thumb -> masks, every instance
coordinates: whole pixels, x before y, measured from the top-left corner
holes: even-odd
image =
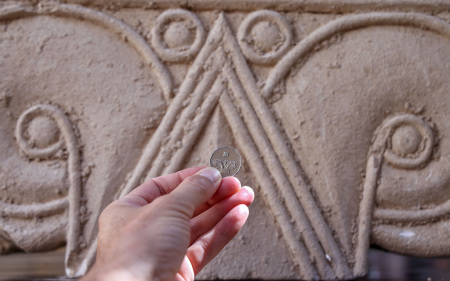
[[[191,218],[193,215],[196,208],[210,199],[218,189],[221,181],[221,174],[216,168],[208,167],[201,170],[195,174],[186,178],[174,191],[167,195],[167,200],[172,201],[169,203],[182,207],[183,211]]]

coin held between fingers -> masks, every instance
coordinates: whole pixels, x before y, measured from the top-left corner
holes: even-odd
[[[233,176],[239,172],[242,162],[241,156],[237,150],[231,147],[225,146],[219,148],[215,150],[211,156],[210,161],[210,165],[220,171],[222,177]]]

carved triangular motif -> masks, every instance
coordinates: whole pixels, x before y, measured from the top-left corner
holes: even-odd
[[[340,278],[351,275],[344,256],[340,251],[315,201],[302,178],[302,174],[293,154],[286,145],[281,131],[257,88],[255,80],[223,14],[220,14],[208,36],[205,45],[198,55],[170,106],[159,127],[149,142],[140,162],[122,195],[128,193],[144,176],[148,179],[162,174],[177,171],[185,159],[215,106],[219,104],[223,111],[239,147],[243,147],[244,157],[264,192],[267,205],[275,213],[285,239],[294,259],[298,264],[302,278],[309,279],[329,279]],[[143,166],[150,167],[149,172],[145,173]]]

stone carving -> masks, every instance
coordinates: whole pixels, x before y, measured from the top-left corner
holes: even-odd
[[[202,24],[198,18],[192,13],[185,10],[178,9],[176,10],[168,10],[161,14],[157,19],[152,31],[152,42],[153,46],[158,53],[160,57],[167,61],[174,62],[183,62],[193,57],[198,53],[204,42],[205,34]]]
[[[75,255],[81,245],[86,243],[80,239],[80,225],[83,219],[80,203],[81,181],[80,158],[75,134],[71,123],[61,110],[51,105],[36,105],[25,111],[18,119],[15,136],[22,153],[31,160],[46,160],[67,158],[67,164],[69,188],[67,196],[48,201],[44,203],[36,202],[27,205],[0,203],[3,214],[13,220],[13,218],[26,219],[37,217],[41,219],[62,213],[68,208],[68,224],[66,236],[67,245],[66,264],[72,266],[70,259],[76,259]],[[52,232],[65,232],[66,224],[62,220],[56,229],[46,228],[46,224],[41,231],[42,235],[50,236],[50,241],[38,241],[42,237],[36,237],[33,232],[34,226],[21,225],[20,228],[29,228],[29,232],[24,235],[22,230],[8,231],[8,236],[15,240],[17,246],[23,249],[33,249],[38,250],[43,249],[62,241],[55,241]],[[32,239],[38,247],[29,243],[21,244],[22,239],[26,241]]]
[[[281,14],[271,11],[265,10],[254,12],[248,16],[241,24],[237,35],[240,46],[247,59],[252,62],[258,64],[272,64],[281,58],[292,45],[292,34],[289,23],[287,21]]]
[[[127,157],[137,153],[118,151],[116,145],[127,146],[129,134],[141,139],[146,137],[145,124],[152,114],[162,112],[166,98],[169,99],[171,92],[170,76],[144,39],[125,24],[105,14],[79,6],[54,4],[36,6],[16,5],[3,7],[0,13],[1,21],[14,19],[2,34],[2,89],[9,98],[2,108],[0,121],[2,130],[10,130],[13,134],[2,134],[2,145],[0,175],[2,181],[1,204],[2,218],[0,222],[2,253],[17,248],[27,251],[40,251],[53,248],[67,242],[66,271],[68,276],[79,275],[87,270],[88,263],[95,255],[95,226],[98,213],[114,196],[95,189],[92,185],[109,185],[117,176],[124,177],[124,171],[112,176],[104,163],[116,166],[118,162],[109,158],[115,154],[126,167]],[[140,99],[146,110],[141,110],[139,121],[133,117],[125,118]],[[72,119],[79,120],[80,114],[96,121],[71,126],[66,114]],[[120,65],[117,70],[127,77],[112,88],[115,70],[114,64]],[[95,142],[90,136],[100,136],[104,139],[114,138],[115,142]],[[116,48],[123,56],[103,51],[104,46]],[[101,117],[96,113],[101,105],[108,108],[107,114]],[[154,75],[140,70],[145,66],[150,66]],[[25,37],[29,38],[18,47],[16,41]],[[51,34],[46,33],[47,26],[55,26]],[[161,88],[154,87],[155,76]],[[95,70],[101,65],[109,71]],[[75,127],[79,128],[79,134],[70,130]],[[147,102],[150,88],[152,102]],[[79,42],[68,47],[66,42]],[[37,104],[27,109],[28,103]],[[106,86],[102,81],[110,81]],[[28,37],[27,32],[34,35]]]
[[[372,220],[376,200],[379,208],[383,203],[376,199],[376,187],[379,180],[381,164],[385,161],[391,165],[401,169],[416,169],[426,164],[432,154],[433,148],[435,144],[432,130],[426,122],[418,117],[409,114],[389,118],[378,128],[370,151],[366,169],[366,175],[363,187],[363,196],[360,205],[358,228],[358,243],[356,249],[356,253],[355,272],[364,272],[367,266],[364,257],[367,253],[369,246]],[[384,210],[388,212],[388,216],[381,218],[376,216],[375,219],[388,222],[388,224],[399,219],[405,221],[409,221],[406,217],[401,218],[401,212]],[[401,199],[394,192],[384,191],[384,196],[391,196],[397,199]],[[420,221],[416,219],[408,222],[412,223]],[[411,211],[414,213],[423,213],[423,211]],[[362,257],[361,261],[357,257]]]
[[[435,137],[430,125],[419,119],[408,115],[391,119],[376,134],[371,149],[368,149],[369,155],[365,175],[365,179],[363,184],[361,205],[358,217],[359,222],[358,226],[354,231],[358,233],[356,246],[354,271],[355,276],[360,275],[367,270],[365,257],[367,252],[372,225],[376,225],[376,231],[371,234],[376,237],[377,244],[394,251],[410,254],[419,255],[424,255],[423,250],[427,247],[416,240],[408,240],[409,245],[407,247],[404,237],[395,235],[386,230],[396,229],[397,234],[401,233],[401,229],[405,230],[405,226],[406,218],[416,215],[414,223],[425,222],[417,218],[432,211],[422,207],[424,210],[411,211],[421,205],[417,197],[406,199],[415,195],[411,194],[406,195],[400,190],[408,188],[409,183],[405,183],[405,186],[386,181],[386,174],[383,178],[379,165],[385,162],[397,169],[405,169],[410,170],[410,173],[418,173],[430,158],[435,145]],[[318,45],[317,41],[313,44],[308,40],[313,38],[323,40],[330,37],[334,34],[344,31],[348,28],[351,30],[363,26],[373,26],[390,23],[397,25],[416,27],[426,25],[428,31],[433,32],[439,36],[430,40],[435,40],[442,37],[448,40],[448,27],[445,23],[427,16],[415,14],[392,14],[375,14],[357,15],[344,18],[317,30],[295,48],[277,65],[278,69],[287,73],[292,66],[295,59],[289,55],[297,56],[298,59],[307,52],[311,52],[311,48]],[[342,130],[349,131],[352,125],[348,125],[348,129],[343,129],[342,122],[348,122],[343,113],[338,117],[328,109],[322,109],[331,117],[316,117],[311,119],[315,124],[310,132],[314,132],[314,128],[322,128],[323,131],[317,133],[323,136],[329,133],[328,137],[341,139],[341,143],[348,145],[353,149],[356,147],[351,143],[357,143],[361,147],[361,138],[356,141],[350,141],[341,135]],[[427,106],[427,99],[419,98],[422,101],[415,100],[419,97],[423,97],[424,93],[429,93],[433,91],[423,89],[423,93],[417,93],[416,90],[420,91],[420,86],[413,89],[409,86],[403,91],[394,90],[396,93],[381,93],[377,90],[369,94],[386,101],[383,105],[383,109],[396,113],[400,113],[404,111],[403,104],[399,109],[398,104],[413,100],[422,105]],[[330,173],[346,174],[352,177],[359,177],[358,165],[348,165],[352,167],[337,168],[332,166],[338,164],[329,158],[329,164],[325,164],[321,169],[328,169]],[[384,217],[382,218],[375,215],[376,224],[371,224],[371,214],[372,210],[376,205],[381,206],[386,197],[390,197],[397,202],[390,205],[390,210],[377,208],[375,211],[376,214],[384,212]],[[398,55],[398,52],[389,53],[386,49],[373,52],[370,47],[368,52],[362,55],[362,59],[371,58],[378,56],[390,56],[391,61],[395,61],[394,55]],[[274,85],[279,82],[272,83],[271,79],[278,77],[284,77],[276,69],[266,83],[265,93],[269,93]],[[386,114],[386,111],[374,109],[365,113],[374,119],[382,121],[382,116]],[[329,149],[339,154],[339,150],[344,151],[347,156],[351,154],[348,148],[343,148],[334,141],[334,145],[330,145],[323,150]],[[401,127],[398,129],[407,129],[410,134],[412,129],[412,136],[408,136],[408,140],[401,140],[404,136],[405,132],[392,130],[403,124],[409,125],[409,127]],[[319,98],[305,97],[306,94],[302,94],[303,100],[307,105],[313,101],[322,102]],[[410,232],[419,235],[424,238],[431,234],[425,235],[423,229],[417,228]],[[313,140],[303,142],[303,147],[310,147],[313,143],[317,145],[317,138],[313,136]],[[388,95],[400,96],[401,98],[397,97],[395,106],[385,104],[393,98]],[[449,255],[441,246],[440,251],[433,250],[433,255]],[[330,89],[328,97],[336,103],[336,99],[337,93]],[[356,82],[352,85],[357,88],[360,83],[370,88],[373,82]],[[310,92],[316,92],[318,86],[308,88],[308,83],[302,87]],[[377,191],[377,201],[375,195],[377,182],[381,182],[383,192]],[[402,201],[412,203],[403,210],[399,210]],[[310,110],[305,109],[300,120],[306,120]],[[423,55],[416,54],[420,51],[415,49],[411,51],[411,57],[420,57]],[[440,220],[445,216],[436,213],[432,218],[434,220]],[[327,123],[326,118],[333,118],[330,116],[335,116],[334,125]],[[436,229],[441,229],[445,227],[445,222],[435,224]],[[330,83],[335,87],[339,88],[339,83],[334,80],[340,78],[328,78],[336,83]],[[352,157],[348,161],[362,164],[361,161]],[[403,226],[395,225],[400,222],[398,220],[402,215],[406,216],[402,218],[403,222]],[[393,239],[403,246],[402,247],[394,246]],[[345,196],[351,196],[345,189],[341,189]],[[366,135],[365,143],[367,148],[370,141]],[[360,114],[357,110],[358,114],[356,117],[363,124],[367,124],[359,118]],[[307,171],[306,173],[311,177],[313,182],[315,176]],[[310,67],[304,68],[300,71],[312,71]],[[304,152],[300,159],[308,159]],[[331,53],[331,47],[327,50],[321,53]],[[336,182],[337,185],[344,184],[344,180]],[[347,224],[350,229],[354,227],[349,221]],[[386,149],[380,149],[380,146],[388,145]],[[370,122],[374,132],[376,131],[373,123]],[[427,241],[435,240],[430,237],[425,240]],[[353,242],[355,238],[350,237],[348,239]],[[349,173],[349,169],[354,169],[354,172]],[[318,70],[318,76],[321,71],[325,75],[324,71]],[[333,102],[327,101],[331,107]],[[389,81],[386,76],[383,81]],[[410,141],[407,146],[401,146]],[[388,234],[391,239],[385,239]],[[296,85],[301,84],[297,79]],[[341,44],[340,47],[345,48],[346,46]],[[397,190],[392,191],[394,185]],[[441,211],[442,206],[436,208]],[[406,157],[402,157],[401,154],[406,154]],[[439,239],[441,245],[444,241]],[[348,217],[349,213],[342,216]],[[402,60],[404,64],[408,60]],[[405,81],[402,85],[408,85]],[[370,108],[367,104],[364,108]],[[358,102],[359,106],[364,103]],[[322,119],[319,123],[317,118]],[[363,137],[362,133],[357,136]],[[438,81],[443,78],[439,76]],[[343,86],[340,91],[345,90]],[[439,184],[433,187],[438,188]],[[414,220],[409,220],[410,224]],[[311,65],[308,61],[307,66]],[[367,41],[369,46],[371,42]],[[375,59],[373,61],[382,61]],[[321,91],[327,91],[322,88]],[[365,120],[370,117],[364,117]],[[310,137],[304,137],[305,140]],[[341,64],[339,67],[344,68]],[[282,116],[283,119],[288,117]],[[365,78],[361,77],[361,81]],[[351,111],[353,107],[349,107]],[[329,127],[325,126],[333,126],[333,128]],[[418,191],[419,187],[414,191]],[[319,193],[321,189],[317,189]],[[358,196],[354,199],[358,200]],[[411,178],[411,175],[406,176]],[[427,187],[427,184],[422,185]],[[435,82],[439,84],[442,82]],[[338,200],[344,200],[343,198]],[[397,33],[402,34],[402,32]]]
[[[102,208],[113,199],[125,195],[144,180],[194,164],[207,164],[211,151],[204,147],[233,144],[243,155],[243,170],[238,176],[255,184],[264,204],[256,208],[274,215],[263,220],[274,222],[282,237],[273,246],[285,245],[287,253],[275,252],[288,257],[289,269],[267,275],[256,257],[243,256],[249,273],[260,267],[261,273],[246,278],[327,280],[356,278],[367,273],[367,251],[372,243],[394,252],[424,256],[448,256],[449,183],[447,126],[449,85],[450,25],[441,19],[420,12],[385,12],[345,14],[304,32],[298,12],[285,13],[283,9],[263,10],[269,2],[261,1],[255,10],[242,10],[230,3],[211,6],[213,1],[193,2],[191,11],[172,6],[150,11],[149,26],[144,27],[139,18],[134,25],[125,4],[113,15],[77,5],[59,4],[4,6],[0,11],[0,22],[12,21],[5,33],[2,50],[12,50],[16,43],[7,39],[16,36],[15,26],[34,32],[30,22],[52,21],[72,39],[45,39],[61,49],[61,42],[76,42],[78,32],[91,28],[100,43],[86,50],[92,53],[86,65],[94,69],[95,81],[113,80],[130,73],[130,78],[111,83],[122,88],[103,90],[103,84],[82,85],[83,91],[76,90],[81,78],[75,70],[66,72],[72,87],[60,87],[58,81],[27,80],[28,88],[15,87],[14,80],[46,74],[44,70],[22,61],[26,73],[15,74],[14,62],[24,53],[38,63],[46,53],[47,44],[30,53],[26,47],[0,60],[13,71],[0,85],[5,97],[0,108],[0,128],[13,136],[5,137],[3,146],[14,152],[8,152],[0,146],[0,179],[7,182],[5,175],[13,169],[41,169],[45,166],[58,165],[57,173],[42,172],[43,190],[62,190],[51,198],[41,198],[37,195],[22,197],[9,189],[1,193],[0,250],[4,252],[17,248],[29,251],[46,250],[67,242],[66,264],[68,276],[75,276],[84,273],[94,258],[96,243],[95,221]],[[242,271],[220,273],[220,259],[205,270],[203,278],[242,278]],[[102,69],[111,64],[129,68],[102,76]],[[107,44],[115,51],[89,63]],[[29,229],[40,228],[39,237],[19,230],[25,223]],[[79,53],[69,50],[74,55],[61,57],[77,66]],[[120,171],[116,177],[102,178],[100,174],[109,169]],[[49,95],[32,94],[34,87],[44,85]],[[257,233],[259,228],[250,222],[248,233]],[[96,111],[115,110],[105,118]],[[111,145],[96,153],[106,140],[111,140]],[[69,91],[81,96],[75,102]],[[48,237],[43,243],[31,238]],[[44,66],[53,60],[43,57]],[[249,254],[258,247],[249,245]],[[29,223],[38,218],[45,223]],[[20,173],[16,171],[13,176],[20,180]],[[99,100],[97,106],[88,103]],[[234,255],[226,249],[224,255]]]

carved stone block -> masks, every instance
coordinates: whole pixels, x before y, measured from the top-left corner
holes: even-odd
[[[256,197],[247,226],[198,277],[205,279],[349,279],[367,274],[367,251],[372,244],[397,253],[426,257],[450,256],[450,124],[447,120],[450,116],[450,4],[444,1],[339,1],[317,0],[206,1],[70,0],[61,2],[16,0],[0,2],[0,254],[22,249],[27,252],[44,251],[66,244],[66,275],[78,276],[86,272],[95,255],[98,215],[109,202],[126,194],[146,179],[194,165],[207,165],[214,148],[225,145],[235,147],[241,152],[243,165],[237,177],[245,184],[256,188]]]

